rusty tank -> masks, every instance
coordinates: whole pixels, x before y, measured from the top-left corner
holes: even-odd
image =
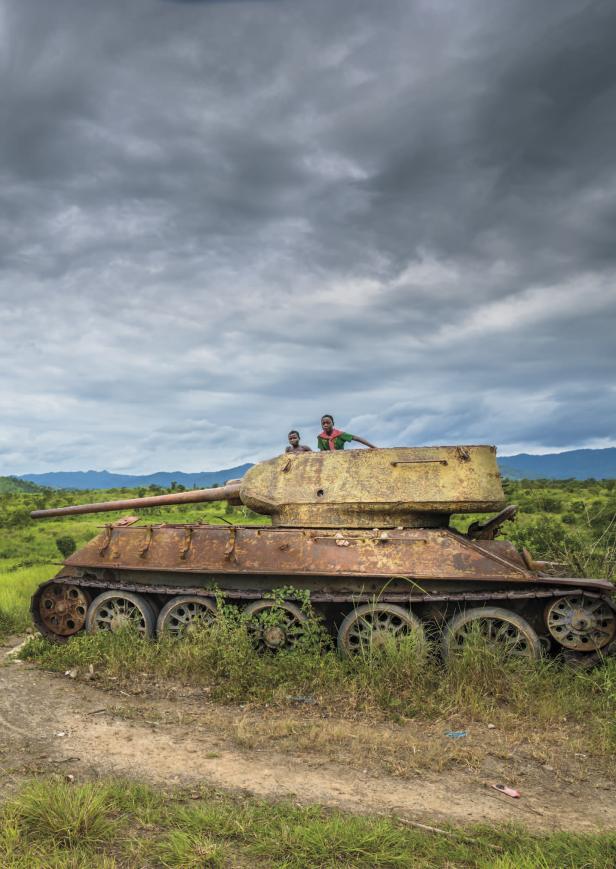
[[[59,642],[83,632],[114,631],[131,623],[146,637],[168,633],[179,637],[197,624],[208,625],[222,601],[243,607],[257,645],[274,651],[294,646],[307,616],[298,602],[309,595],[311,607],[324,622],[344,655],[408,632],[438,634],[445,657],[463,646],[471,631],[478,631],[514,654],[530,657],[561,652],[584,661],[608,649],[616,635],[616,611],[612,584],[606,580],[560,577],[554,564],[538,561],[506,540],[496,538],[504,522],[514,519],[516,507],[506,505],[493,445],[466,445],[288,454],[254,465],[242,479],[218,488],[36,511],[32,518],[147,508],[153,506],[226,500],[271,517],[271,525],[220,524],[138,524],[140,518],[131,515],[103,526],[99,535],[66,559],[57,575],[39,587],[32,599],[32,616],[41,633]],[[473,522],[464,534],[450,525],[450,516],[463,513],[495,514],[484,522]]]

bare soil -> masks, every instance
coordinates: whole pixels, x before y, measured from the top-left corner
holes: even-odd
[[[91,683],[56,674],[4,657],[0,670],[0,789],[5,796],[30,775],[57,772],[81,780],[110,776],[127,777],[164,786],[208,786],[248,792],[258,797],[324,805],[354,812],[391,814],[426,823],[470,824],[515,821],[537,830],[601,831],[616,826],[616,788],[605,759],[584,753],[583,733],[562,731],[549,741],[534,734],[505,734],[482,725],[470,725],[466,736],[456,740],[446,737],[443,723],[406,721],[399,724],[334,717],[312,705],[309,698],[299,698],[288,710],[227,707],[212,703],[204,692],[170,691],[166,700],[131,695],[119,690],[102,690]],[[520,800],[501,795],[489,785],[502,782],[520,790]]]

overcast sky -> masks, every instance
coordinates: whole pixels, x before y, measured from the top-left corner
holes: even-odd
[[[96,468],[132,472],[212,470],[266,457],[283,448],[292,426],[313,446],[322,412],[334,413],[338,426],[382,445],[495,442],[503,453],[616,445],[616,4],[612,2],[497,0],[0,0],[0,474]]]

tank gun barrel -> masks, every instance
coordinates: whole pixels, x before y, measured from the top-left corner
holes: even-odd
[[[240,481],[233,481],[222,487],[194,490],[139,498],[135,498],[37,510],[31,512],[30,517],[34,519],[73,515],[78,515],[129,509],[193,503],[199,503],[225,500],[238,503],[240,499]]]

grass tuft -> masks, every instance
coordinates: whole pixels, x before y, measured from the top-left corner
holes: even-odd
[[[70,848],[97,845],[111,842],[118,822],[111,817],[113,803],[107,791],[93,784],[86,784],[78,788],[71,788],[60,782],[47,782],[37,781],[27,786],[14,804],[13,808],[23,830],[39,842]]]
[[[215,869],[229,864],[225,855],[225,848],[206,836],[195,834],[181,830],[173,830],[160,840],[157,847],[157,855],[161,865],[175,869]]]
[[[47,580],[58,568],[53,565],[39,565],[13,569],[3,572],[0,568],[0,637],[14,633],[23,632],[32,626],[32,622],[29,610],[30,598],[38,584]]]

